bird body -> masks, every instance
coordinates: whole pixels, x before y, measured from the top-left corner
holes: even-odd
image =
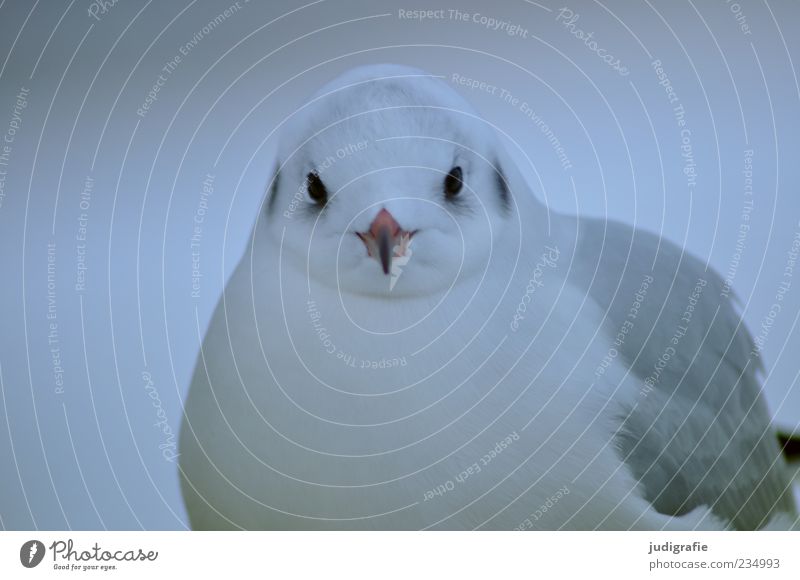
[[[751,341],[726,296],[720,298],[720,279],[673,246],[625,226],[557,215],[540,206],[488,127],[459,97],[422,72],[402,67],[382,66],[358,69],[327,85],[288,123],[274,184],[258,216],[249,247],[228,283],[206,334],[186,405],[181,437],[181,484],[194,528],[305,529],[678,529],[764,526],[776,512],[793,513],[786,477],[756,379],[757,364],[745,365],[740,357]],[[671,342],[689,303],[693,313],[676,345]],[[674,353],[654,379],[647,379],[667,348]],[[701,355],[702,369],[694,370],[691,353]],[[706,451],[695,455],[691,445],[703,443]]]

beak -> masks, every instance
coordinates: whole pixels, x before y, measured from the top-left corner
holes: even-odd
[[[368,255],[380,261],[384,274],[389,276],[393,256],[404,256],[410,239],[417,231],[408,232],[403,230],[388,210],[382,208],[373,221],[368,232],[356,232],[367,248]]]

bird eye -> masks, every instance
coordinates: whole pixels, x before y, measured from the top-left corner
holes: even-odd
[[[460,166],[456,166],[449,172],[444,181],[444,191],[446,198],[452,198],[459,194],[463,185],[462,175],[462,170]]]
[[[320,205],[326,205],[328,195],[327,190],[319,175],[315,172],[310,172],[307,176],[307,189],[309,197],[314,201]]]

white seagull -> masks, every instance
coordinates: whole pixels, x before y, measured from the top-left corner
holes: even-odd
[[[621,224],[555,214],[536,199],[490,126],[441,80],[416,69],[381,64],[352,70],[324,87],[286,121],[274,176],[255,222],[250,245],[226,287],[204,340],[186,404],[180,442],[181,484],[191,523],[195,529],[752,529],[791,526],[796,517],[790,478],[759,386],[761,360],[723,279],[669,241]]]

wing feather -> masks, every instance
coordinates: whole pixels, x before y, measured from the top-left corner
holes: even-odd
[[[617,223],[583,220],[576,252],[576,267],[571,275],[607,313],[609,337],[616,337],[624,324],[628,331],[614,346],[641,383],[642,390],[620,410],[620,428],[615,442],[622,457],[641,483],[645,497],[661,513],[680,516],[703,504],[738,529],[762,528],[776,512],[795,512],[789,477],[761,390],[759,376],[764,368],[751,336],[743,324],[732,295],[718,274],[673,244],[654,235]]]

